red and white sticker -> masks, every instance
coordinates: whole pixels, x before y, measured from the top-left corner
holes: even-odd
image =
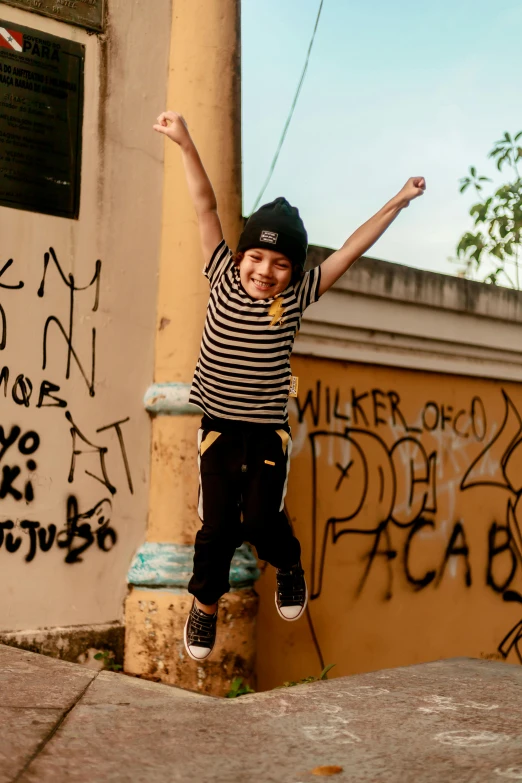
[[[23,52],[23,34],[19,32],[6,29],[7,28],[0,27],[0,48],[6,48],[13,49],[18,52]]]

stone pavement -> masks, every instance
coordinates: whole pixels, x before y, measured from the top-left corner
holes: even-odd
[[[101,782],[186,783],[304,783],[318,779],[312,771],[322,766],[344,768],[329,779],[354,783],[503,783],[522,779],[522,667],[473,659],[456,659],[341,678],[227,700],[199,695],[111,672],[98,673],[83,667],[0,645],[0,783],[94,783]]]

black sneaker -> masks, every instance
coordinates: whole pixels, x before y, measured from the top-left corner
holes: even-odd
[[[304,613],[307,603],[308,595],[306,582],[304,576],[304,572],[300,563],[287,571],[277,569],[276,575],[277,583],[277,589],[275,595],[275,601],[277,610],[279,614],[284,620],[291,621],[297,620]]]
[[[197,607],[194,599],[190,612],[185,625],[184,634],[184,639],[185,647],[190,657],[194,660],[201,661],[207,658],[211,653],[215,643],[216,637],[216,629],[217,613],[210,615],[204,612]]]

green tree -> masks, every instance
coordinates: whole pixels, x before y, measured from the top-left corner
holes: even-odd
[[[466,232],[460,239],[457,246],[457,260],[464,263],[463,276],[474,279],[476,275],[484,282],[491,284],[506,284],[521,291],[522,277],[520,267],[520,255],[522,236],[522,181],[518,167],[522,154],[522,130],[513,137],[506,132],[501,140],[496,142],[488,157],[494,160],[500,173],[506,168],[510,175],[509,181],[486,198],[483,192],[485,184],[493,180],[483,176],[479,176],[475,167],[470,167],[468,175],[460,180],[460,192],[464,193],[470,186],[474,189],[480,201],[471,207],[470,214],[473,218],[476,232]]]

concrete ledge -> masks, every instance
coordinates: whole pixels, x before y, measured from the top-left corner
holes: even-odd
[[[423,271],[369,258],[361,258],[305,315],[300,332],[296,340],[294,352],[298,354],[448,373],[520,381],[522,377],[522,292]],[[326,248],[312,247],[309,254],[309,265],[314,266],[323,261],[332,251]]]
[[[355,263],[347,273],[336,283],[336,289],[380,298],[480,316],[522,324],[522,293],[502,286],[493,286],[456,277],[422,270],[366,256]],[[313,268],[321,263],[333,253],[333,249],[320,246],[311,246],[308,253],[307,268]]]
[[[123,664],[124,636],[124,626],[118,623],[61,627],[55,627],[32,630],[16,631],[0,631],[0,645],[2,644],[28,651],[38,653],[65,661],[76,663],[91,663],[95,652],[105,650],[113,653],[115,663]]]

